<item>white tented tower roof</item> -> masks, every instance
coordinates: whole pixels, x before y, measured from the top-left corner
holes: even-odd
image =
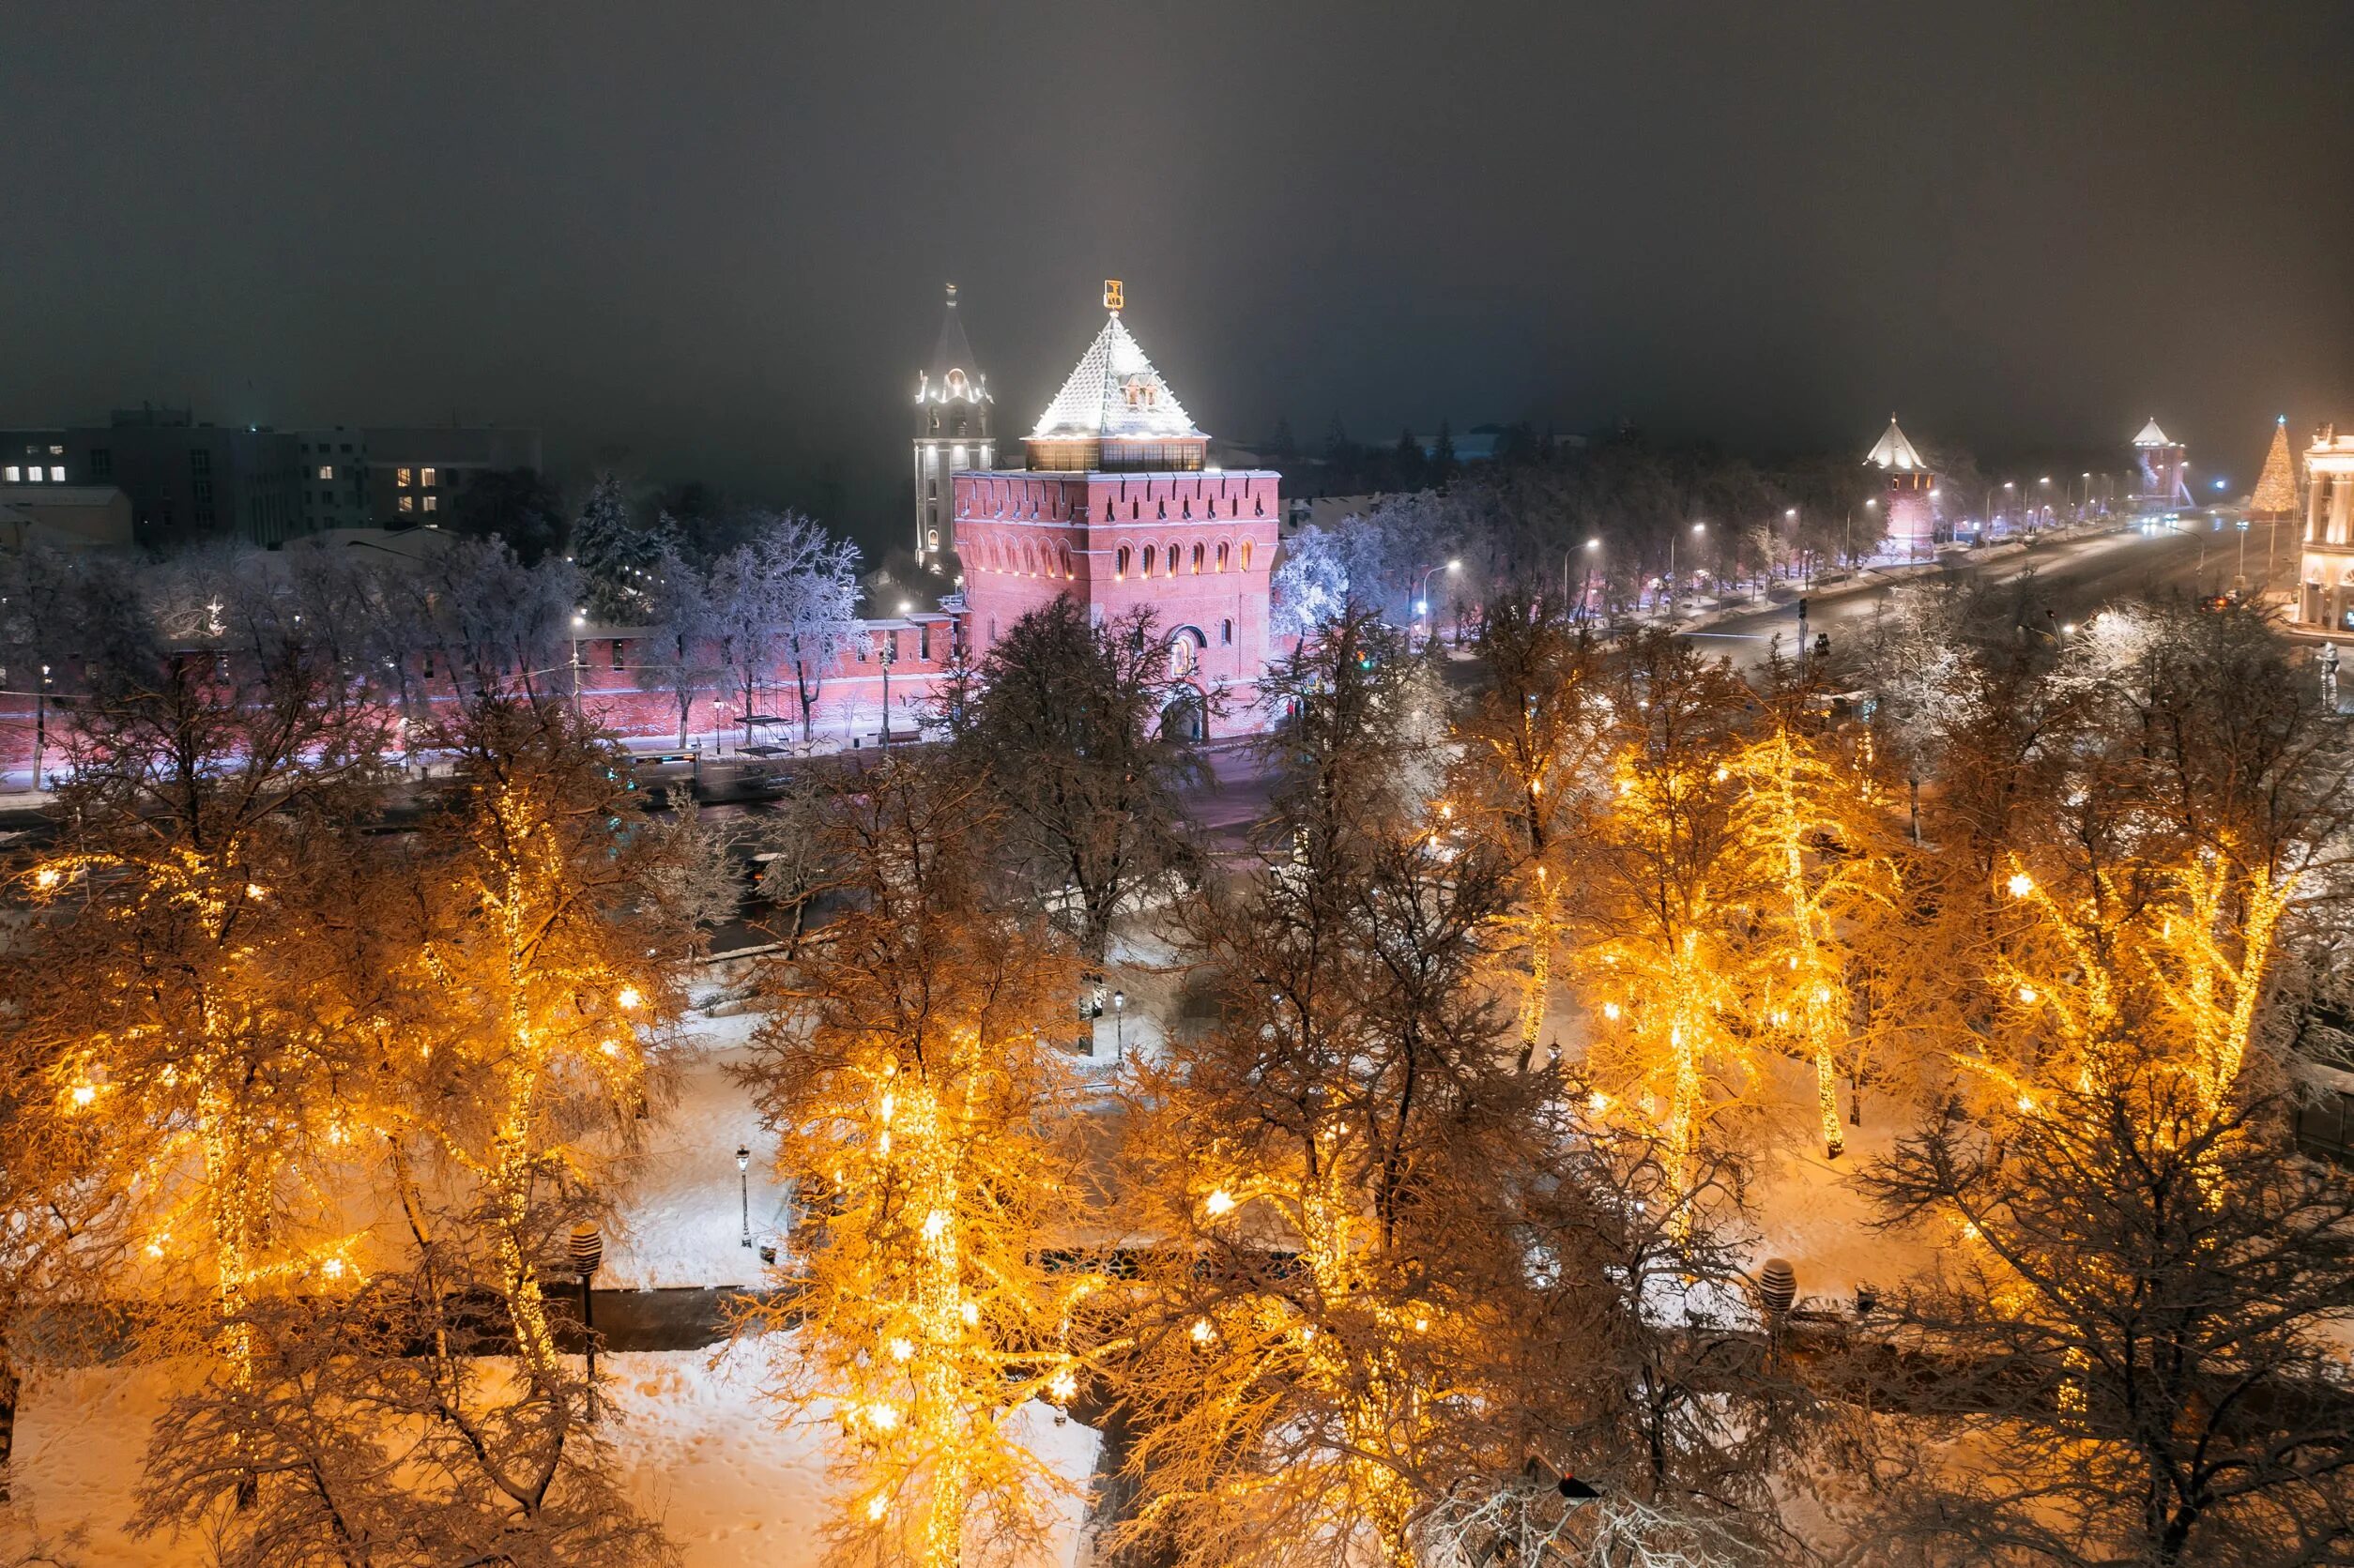
[[[1867,454],[1865,463],[1881,468],[1901,471],[1927,471],[1928,465],[1892,416],[1887,430]]]
[[[2174,445],[2152,416],[2133,440],[2135,447],[2164,447]]]
[[[1089,439],[1151,441],[1206,440],[1126,328],[1115,310],[1041,418],[1031,440]]]

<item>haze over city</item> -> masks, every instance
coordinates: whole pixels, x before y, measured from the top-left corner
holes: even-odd
[[[622,451],[650,476],[818,507],[874,549],[896,517],[899,414],[930,345],[940,284],[962,285],[973,343],[1005,407],[1037,407],[1060,378],[1103,276],[1127,280],[1133,315],[1218,437],[1261,442],[1282,418],[1311,446],[1338,416],[1358,441],[1516,419],[1575,433],[1621,421],[1752,450],[1858,449],[1896,408],[1918,434],[1995,458],[2119,445],[2152,413],[2220,464],[2252,471],[2272,414],[2301,429],[2347,403],[2354,218],[2331,162],[2354,130],[2341,6],[1475,6],[633,7],[242,5],[233,22],[186,8],[106,4],[20,8],[0,65],[9,340],[0,422],[83,421],[150,399],[224,423],[535,425],[567,480]]]

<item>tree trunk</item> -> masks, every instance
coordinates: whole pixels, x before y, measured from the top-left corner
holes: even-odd
[[[20,1382],[4,1343],[0,1343],[0,1505],[10,1500],[9,1485],[14,1428]]]

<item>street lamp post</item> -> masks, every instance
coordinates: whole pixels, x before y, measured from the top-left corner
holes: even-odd
[[[1784,518],[1791,525],[1791,541],[1794,552],[1798,549],[1798,527],[1799,510],[1796,506],[1785,510]],[[1802,554],[1801,558],[1801,576],[1811,585],[1811,572],[1808,569],[1808,565]]]
[[[1584,590],[1574,601],[1578,606],[1578,617],[1582,617],[1585,601],[1590,597],[1592,573],[1591,559],[1594,553],[1599,550],[1601,542],[1597,537],[1585,541],[1582,548],[1588,557],[1589,563],[1584,574],[1582,585]],[[1575,547],[1565,552],[1563,571],[1563,595],[1566,606],[1572,601],[1569,587],[1569,570],[1571,562],[1579,553],[1579,549]]]
[[[1675,555],[1678,536],[1672,532],[1670,543],[1668,618],[1672,621],[1674,617],[1677,601],[1680,597],[1675,571]],[[1691,526],[1691,531],[1696,538],[1704,531],[1706,525],[1704,522],[1695,522]]]
[[[589,1408],[592,1418],[594,1413],[594,1335],[591,1304],[590,1282],[602,1260],[602,1237],[597,1227],[590,1222],[584,1220],[575,1225],[571,1233],[567,1249],[569,1259],[578,1278],[583,1319],[585,1366],[589,1388]]]
[[[1124,1028],[1125,997],[1123,990],[1115,989],[1112,995],[1112,1001],[1115,1017],[1115,1061],[1124,1061]]]
[[[576,609],[572,618],[573,632],[571,645],[572,662],[572,689],[576,719],[581,715],[582,659],[581,654],[582,645],[580,633],[585,625],[585,611]]]
[[[1450,558],[1441,566],[1434,566],[1422,571],[1419,579],[1414,608],[1418,618],[1429,617],[1429,603],[1427,596],[1428,585],[1431,576],[1443,570],[1451,575],[1460,572],[1460,558]]]
[[[751,1155],[748,1146],[741,1144],[735,1155],[740,1174],[740,1184],[741,1222],[741,1245],[747,1250],[754,1245],[749,1226],[748,1188],[748,1170]]]

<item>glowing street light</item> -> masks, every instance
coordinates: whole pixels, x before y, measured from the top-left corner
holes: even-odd
[[[1669,598],[1668,612],[1671,619],[1674,616],[1676,602],[1680,598],[1680,585],[1676,582],[1675,565],[1676,535],[1671,534],[1669,573]],[[1696,539],[1704,534],[1706,526],[1704,522],[1695,521],[1689,528]]]
[[[1429,578],[1442,570],[1452,575],[1460,573],[1460,558],[1450,558],[1442,566],[1434,566],[1424,571],[1421,574],[1416,592],[1414,607],[1417,617],[1427,617],[1429,612],[1427,590]]]
[[[734,1155],[739,1168],[741,1209],[741,1245],[747,1250],[754,1245],[749,1226],[748,1190],[748,1171],[751,1156],[748,1145],[740,1145]]]

